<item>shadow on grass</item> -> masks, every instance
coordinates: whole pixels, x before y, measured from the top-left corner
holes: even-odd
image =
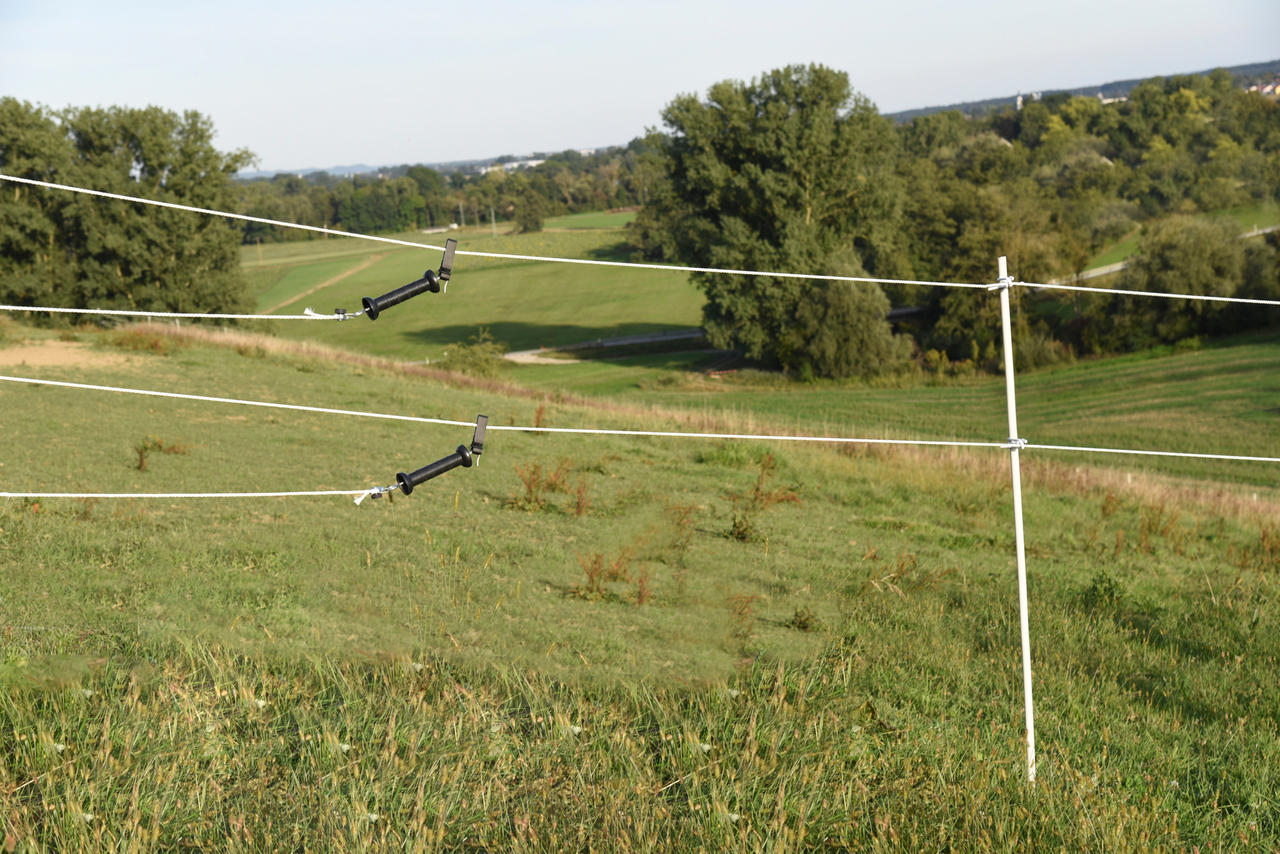
[[[625,241],[593,248],[585,253],[585,257],[592,260],[600,260],[630,262],[635,260],[634,255],[638,248]]]
[[[502,344],[509,350],[529,350],[544,347],[550,349],[600,340],[653,333],[692,332],[696,327],[656,323],[625,323],[605,325],[545,324],[501,321],[484,325],[496,341]],[[418,345],[445,346],[457,342],[466,342],[478,332],[479,325],[454,324],[402,333],[406,339]]]

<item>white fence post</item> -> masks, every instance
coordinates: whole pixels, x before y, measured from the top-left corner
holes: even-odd
[[[1028,782],[1034,783],[1036,776],[1036,765],[1029,618],[1019,451],[1026,441],[1019,437],[1016,415],[1016,401],[1014,377],[1014,361],[1011,330],[1010,295],[1013,279],[1008,275],[1006,256],[998,258],[999,283],[997,287],[1000,295],[1009,436],[1019,603],[1025,714]]]

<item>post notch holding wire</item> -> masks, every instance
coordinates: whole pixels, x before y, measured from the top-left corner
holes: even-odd
[[[396,483],[405,495],[411,494],[414,488],[457,467],[470,467],[478,463],[478,458],[483,452],[484,441],[488,417],[482,414],[477,416],[476,424],[471,446],[459,445],[453,453],[410,473],[401,472],[396,475]]]
[[[436,293],[447,291],[447,284],[451,277],[453,261],[457,243],[457,239],[449,238],[446,242],[442,259],[438,273],[428,268],[422,277],[408,284],[375,298],[366,297],[362,299],[363,313],[372,320],[376,320],[381,312],[425,292]]]

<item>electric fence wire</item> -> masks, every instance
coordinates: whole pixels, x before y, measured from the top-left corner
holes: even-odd
[[[789,279],[803,279],[859,283],[898,284],[975,289],[986,289],[988,284],[865,277],[673,265],[593,259],[582,259],[457,249],[455,255],[495,259],[657,270],[674,272],[703,273]],[[0,174],[0,180],[129,202],[313,232],[339,237],[352,238],[425,250],[444,251],[444,247],[417,242],[301,224],[102,191],[14,176]]]
[[[1133,290],[1052,283],[1013,282],[1014,285],[1033,289],[1040,289],[1107,294],[1140,297],[1148,297],[1237,304],[1280,306],[1280,300],[1232,297],[1202,294],[1179,294],[1166,292]]]
[[[1034,443],[1023,440],[992,442],[799,435],[552,427],[521,425],[489,425],[489,431],[692,439],[796,442],[863,445],[1008,449],[1015,446],[1023,449],[1183,458],[1262,463],[1280,463],[1280,457],[1237,455],[1145,449],[1127,449]],[[474,423],[469,421],[332,408],[90,384],[0,375],[0,381],[75,389],[288,410],[450,426],[471,427]],[[323,495],[361,496],[358,501],[387,492],[387,486],[356,490],[329,490],[289,492],[167,493],[96,493],[0,492],[0,498],[251,498]]]
[[[571,258],[457,249],[455,255],[484,258],[668,271],[788,279],[805,279],[838,282],[888,284],[977,289],[990,289],[990,284],[960,282],[844,276],[822,274],[769,271]],[[335,236],[376,242],[423,250],[444,251],[444,247],[419,242],[346,231],[175,203],[8,175],[0,174],[0,180],[87,195]],[[1114,289],[1054,283],[1012,282],[1016,287],[1100,293],[1170,299],[1182,299],[1239,304],[1280,306],[1280,300],[1273,300],[1153,291]],[[344,320],[360,314],[320,314],[309,311],[302,315],[250,315],[136,312],[142,316],[254,319]],[[90,314],[131,314],[125,312],[0,305],[0,311],[62,311]]]
[[[1157,450],[1133,449],[1122,449],[1098,447],[1059,445],[1028,442],[1019,447],[1031,449],[1086,453],[1109,454],[1120,454],[1163,457],[1252,462],[1271,463],[1280,463],[1280,457],[1252,456]]]
[[[493,431],[631,436],[642,437],[829,443],[1007,448],[1007,443],[997,442],[864,438],[827,436],[640,430],[597,428],[579,428],[489,424],[487,430]],[[0,381],[86,390],[289,410],[450,426],[473,427],[475,422],[448,419],[312,406],[100,385],[0,375]]]
[[[15,312],[37,312],[153,318],[190,319],[260,319],[283,320],[346,320],[362,315],[363,311],[340,314],[324,314],[313,312],[308,308],[304,314],[296,315],[277,315],[192,312],[178,312],[106,309],[93,308],[89,309],[43,306],[33,306],[0,304],[0,311]]]
[[[0,498],[43,499],[196,499],[241,498],[297,497],[306,496],[366,496],[387,491],[383,488],[366,488],[355,490],[320,490],[298,491],[241,492],[183,493],[66,493],[44,492],[0,492]]]

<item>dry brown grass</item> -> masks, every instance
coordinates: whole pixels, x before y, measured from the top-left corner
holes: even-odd
[[[370,356],[322,344],[281,339],[266,334],[227,329],[147,323],[135,325],[140,331],[208,345],[239,349],[257,349],[267,354],[341,363],[399,375],[419,377],[453,386],[501,394],[509,397],[538,401],[541,414],[548,402],[585,411],[606,413],[648,429],[659,423],[691,431],[789,436],[800,435],[799,431],[751,413],[665,408],[535,390],[496,379],[478,378],[393,359]],[[1280,518],[1280,490],[1192,479],[1104,466],[1072,464],[1035,457],[1033,451],[1023,456],[1023,486],[1099,498],[1110,492],[1147,504],[1165,503],[1211,510],[1226,517],[1249,522]],[[1009,483],[1009,459],[1003,450],[974,448],[843,444],[826,446],[844,455],[899,462],[927,476],[955,475],[992,483]]]

